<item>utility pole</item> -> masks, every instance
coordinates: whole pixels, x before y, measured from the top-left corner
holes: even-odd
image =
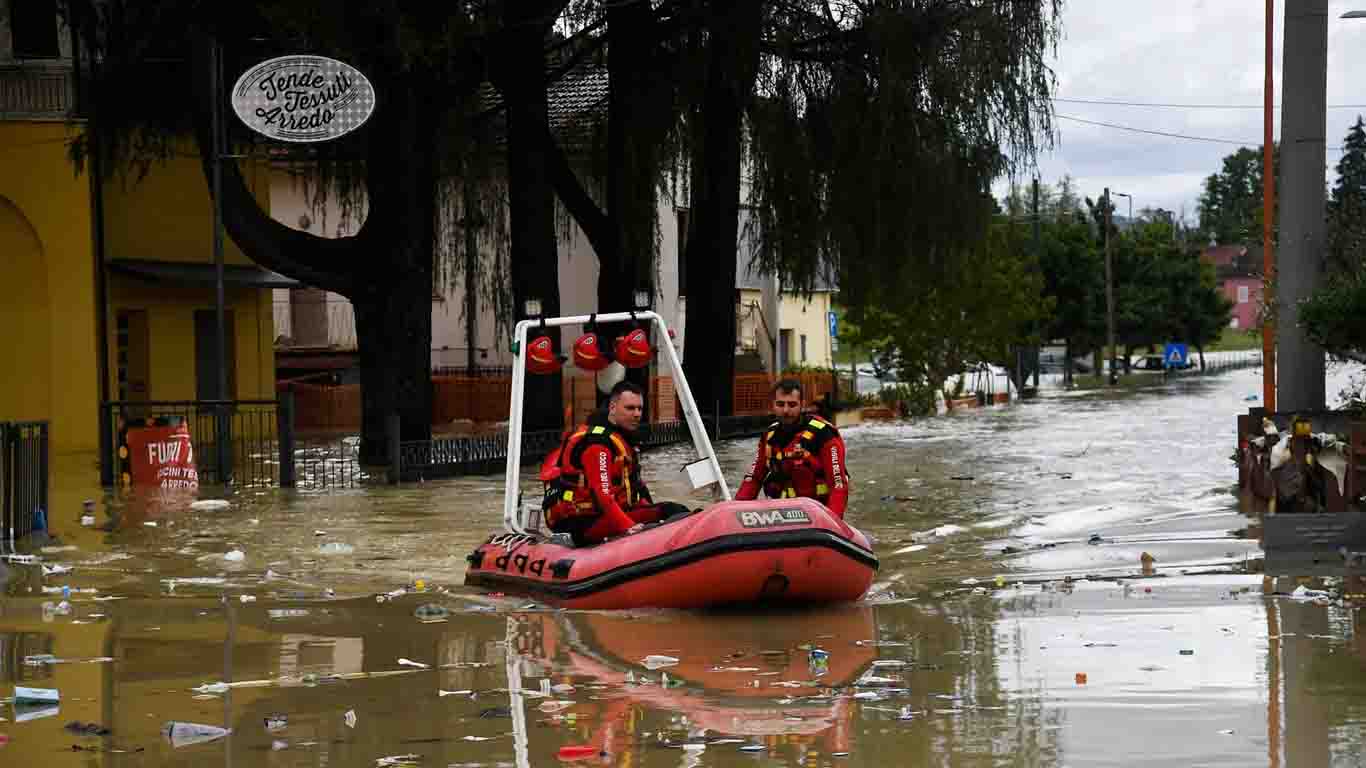
[[[1103,203],[1103,225],[1107,314],[1107,342],[1109,346],[1110,370],[1108,382],[1111,386],[1117,384],[1118,377],[1116,367],[1115,330],[1113,285],[1113,274],[1110,231],[1111,225],[1111,202],[1110,191],[1107,186],[1104,190]]]
[[[216,363],[215,398],[220,402],[214,407],[215,419],[214,447],[218,482],[226,486],[232,482],[232,460],[229,410],[222,402],[230,399],[228,390],[226,347],[224,267],[224,228],[222,208],[221,166],[226,146],[221,116],[222,108],[222,47],[215,36],[210,48],[212,105],[211,116],[212,189],[213,203],[213,229],[212,246],[215,268],[215,315]]]
[[[1277,343],[1279,368],[1277,403],[1279,412],[1318,411],[1325,408],[1325,362],[1323,349],[1309,341],[1298,322],[1298,302],[1312,294],[1317,286],[1325,240],[1326,83],[1327,77],[1327,0],[1299,0],[1285,4],[1282,101],[1283,209],[1279,264],[1276,268]]]
[[[1032,224],[1033,244],[1036,262],[1039,258],[1041,251],[1040,191],[1040,184],[1037,175],[1032,181],[1032,207],[1033,219]],[[1043,339],[1039,339],[1034,348],[1031,361],[1035,389],[1039,384],[1039,345]]]
[[[1264,306],[1270,306],[1276,266],[1274,251],[1275,186],[1274,161],[1275,146],[1273,125],[1274,95],[1273,61],[1275,0],[1266,0],[1265,21],[1264,143],[1263,188],[1263,273],[1264,277],[1262,299]],[[1264,319],[1262,334],[1263,368],[1263,406],[1267,412],[1276,413],[1276,327],[1269,313]]]

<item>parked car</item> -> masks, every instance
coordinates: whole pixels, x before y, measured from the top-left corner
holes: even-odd
[[[1163,356],[1158,354],[1149,354],[1136,357],[1131,364],[1131,370],[1144,373],[1159,373],[1165,371],[1168,367]],[[1196,364],[1188,358],[1184,365],[1172,365],[1172,369],[1183,370],[1193,368]]]

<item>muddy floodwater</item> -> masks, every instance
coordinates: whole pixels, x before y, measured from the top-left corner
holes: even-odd
[[[323,493],[204,488],[198,496],[227,499],[226,510],[191,510],[185,496],[103,494],[87,456],[56,461],[51,540],[20,550],[38,560],[0,565],[0,766],[549,766],[563,764],[650,766],[1134,766],[1366,766],[1366,629],[1362,574],[1330,562],[1314,573],[1263,575],[1255,519],[1241,512],[1233,463],[1234,417],[1261,388],[1259,369],[1122,392],[1044,392],[1039,400],[901,424],[864,425],[845,430],[854,488],[848,520],[875,537],[882,568],[867,599],[855,605],[785,612],[571,612],[462,587],[466,554],[500,524],[501,475]],[[682,448],[648,453],[645,472],[657,499],[708,500],[687,488]],[[752,456],[752,441],[719,447],[732,488]],[[57,702],[10,701],[18,688],[56,690]],[[94,526],[79,523],[84,498],[98,499]],[[1330,368],[1330,396],[1351,372]]]

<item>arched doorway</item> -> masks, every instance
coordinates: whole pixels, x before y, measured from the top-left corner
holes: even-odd
[[[41,242],[34,228],[20,210],[7,198],[0,196],[0,297],[0,329],[16,343],[7,346],[5,368],[12,373],[0,378],[0,420],[38,420],[51,418],[51,393],[52,357],[50,305],[45,261]]]

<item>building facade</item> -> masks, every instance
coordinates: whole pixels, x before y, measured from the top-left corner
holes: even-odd
[[[1260,329],[1263,284],[1262,271],[1262,251],[1260,245],[1221,245],[1208,247],[1201,255],[1202,261],[1213,266],[1221,292],[1234,304],[1229,327],[1240,330],[1251,331]]]
[[[0,304],[0,325],[22,342],[11,346],[12,375],[0,376],[0,420],[48,420],[52,447],[57,454],[92,452],[98,447],[101,400],[190,400],[208,397],[217,379],[217,360],[211,200],[193,141],[184,141],[171,161],[153,164],[144,179],[109,168],[101,176],[89,161],[78,169],[69,156],[69,145],[84,133],[71,30],[62,23],[56,3],[0,0],[0,256],[0,284],[8,294]],[[227,237],[225,250],[229,398],[272,397],[274,392],[273,331],[268,285],[294,283],[251,264]],[[259,202],[269,205],[263,169],[247,159],[240,166]]]

